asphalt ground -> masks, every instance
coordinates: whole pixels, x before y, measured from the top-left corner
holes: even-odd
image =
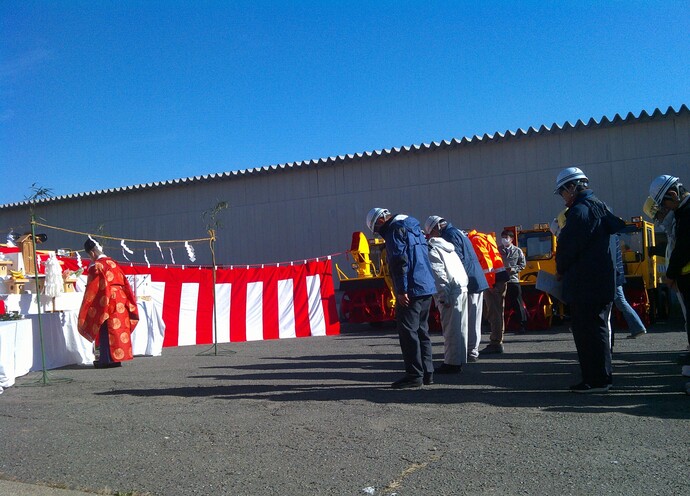
[[[653,326],[649,334],[631,341],[622,330],[616,333],[614,390],[607,394],[583,395],[567,392],[568,386],[580,380],[573,341],[567,327],[506,337],[506,353],[468,364],[460,375],[436,375],[436,384],[416,390],[391,390],[389,384],[401,376],[402,363],[395,329],[374,329],[368,326],[345,326],[340,336],[219,345],[215,351],[207,346],[165,348],[161,357],[138,357],[118,369],[97,370],[79,365],[49,372],[46,386],[41,373],[27,374],[0,396],[0,495],[73,496],[88,494],[153,495],[485,495],[554,495],[686,495],[690,484],[690,396],[686,396],[678,358],[688,345],[677,321]],[[442,358],[442,337],[433,336],[437,362]]]

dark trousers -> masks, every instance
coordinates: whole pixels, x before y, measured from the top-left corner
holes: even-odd
[[[429,312],[432,296],[411,298],[410,303],[406,308],[396,303],[396,318],[400,344],[407,376],[414,379],[422,378],[424,373],[430,373],[434,372],[432,358],[432,345],[428,330],[428,322]]]
[[[525,310],[520,283],[512,282],[508,282],[507,287],[505,301],[505,305],[507,309],[512,309],[520,318],[520,322],[523,327],[527,322],[527,314]]]
[[[599,387],[611,383],[612,375],[612,368],[611,349],[609,337],[609,318],[613,301],[600,303],[588,302],[571,303],[572,331],[578,355],[583,381],[593,387]]]
[[[110,355],[109,336],[107,322],[106,320],[101,326],[99,330],[99,363],[104,364],[109,364],[113,362]]]
[[[690,312],[690,275],[686,275],[680,277],[676,280],[679,292],[684,304],[686,309],[685,322],[685,327],[688,340],[688,344],[690,345],[690,326],[688,322],[687,313]]]

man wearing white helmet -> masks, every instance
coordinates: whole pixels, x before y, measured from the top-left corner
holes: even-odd
[[[438,215],[432,215],[425,221],[425,232],[429,235],[439,235],[445,240],[452,243],[461,261],[469,279],[468,286],[468,353],[467,362],[477,362],[479,355],[479,345],[481,341],[481,328],[483,308],[483,293],[489,287],[482,268],[469,238],[465,233]]]
[[[443,374],[459,373],[467,361],[468,351],[468,334],[467,293],[468,277],[460,258],[455,251],[454,245],[441,237],[437,229],[429,231],[425,230],[428,237],[429,257],[436,285],[436,292],[434,299],[440,315],[444,340],[444,361],[440,366],[435,368],[436,373]]]
[[[662,251],[654,247],[653,253],[658,256],[664,257],[666,263],[668,262],[675,246],[675,221],[674,212],[664,207],[657,206],[652,197],[648,197],[643,206],[643,211],[654,223],[657,228],[666,234],[666,243]],[[678,299],[686,326],[688,321],[687,316],[687,309],[682,296],[679,292]],[[663,271],[665,275],[665,265]]]
[[[669,288],[677,290],[687,306],[690,301],[690,192],[683,186],[678,177],[669,175],[661,175],[654,179],[650,185],[649,194],[658,207],[669,210],[673,215],[675,224],[674,224],[672,236],[675,240],[675,244],[667,261],[666,276],[666,281]],[[690,346],[690,328],[686,318],[685,326]]]
[[[570,387],[571,391],[580,393],[607,392],[612,384],[612,370],[609,328],[609,319],[615,292],[615,271],[611,248],[611,235],[622,230],[625,224],[623,220],[611,214],[605,204],[595,197],[589,186],[589,180],[583,171],[576,167],[568,167],[558,174],[554,193],[560,195],[568,208],[566,222],[559,235],[556,255],[557,275],[563,282],[563,298],[570,306],[573,333],[582,375],[582,382]]]
[[[396,305],[395,309],[397,326],[406,375],[390,386],[397,389],[415,388],[433,383],[432,345],[428,331],[428,319],[432,295],[436,292],[435,284],[430,265],[426,240],[419,223],[415,218],[400,214],[393,216],[386,208],[373,208],[368,212],[366,222],[368,227],[372,232],[380,234],[384,239],[387,260],[396,296]]]

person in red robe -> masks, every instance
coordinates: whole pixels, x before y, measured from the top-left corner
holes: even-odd
[[[84,296],[78,318],[78,331],[86,339],[95,343],[99,350],[99,359],[93,362],[96,368],[107,368],[121,366],[121,361],[133,359],[131,335],[139,319],[136,300],[126,277],[115,261],[103,254],[101,246],[90,237],[83,246],[93,262],[88,268],[88,277]]]

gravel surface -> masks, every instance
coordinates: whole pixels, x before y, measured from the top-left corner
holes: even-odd
[[[609,394],[580,395],[567,392],[568,386],[579,381],[575,349],[567,327],[524,335],[507,334],[506,353],[468,364],[460,375],[436,375],[436,384],[416,390],[390,390],[390,383],[401,376],[402,364],[395,330],[345,325],[341,336],[218,345],[217,354],[205,347],[165,348],[162,357],[139,357],[118,369],[99,370],[75,366],[49,372],[50,385],[42,385],[40,372],[23,377],[0,397],[0,479],[102,494],[171,495],[484,495],[554,494],[671,495],[686,494],[690,485],[690,397],[684,393],[685,378],[677,361],[688,342],[678,323],[660,323],[638,340],[625,339],[625,331],[618,331],[614,356],[615,386]],[[442,358],[442,337],[433,335],[437,364]]]

